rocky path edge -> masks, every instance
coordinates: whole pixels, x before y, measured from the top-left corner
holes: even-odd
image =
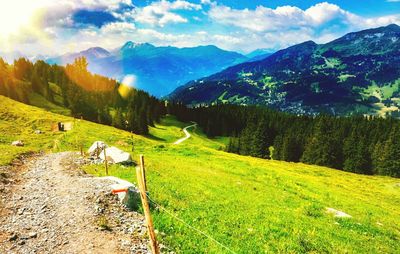
[[[110,187],[114,182],[108,179],[92,177],[79,170],[80,159],[78,153],[68,152],[37,156],[33,159],[25,161],[12,168],[0,168],[0,253],[150,253],[144,218],[141,214],[131,211],[124,207],[110,191]],[[169,253],[165,249],[162,253]]]

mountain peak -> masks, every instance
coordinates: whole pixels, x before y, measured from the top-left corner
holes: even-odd
[[[154,46],[152,44],[148,43],[137,43],[130,41],[126,42],[122,47],[121,50],[126,50],[133,49],[141,47],[153,48]]]
[[[309,46],[313,46],[317,45],[317,43],[311,40],[306,41],[305,42],[298,44],[300,45]]]
[[[389,24],[391,25],[387,25],[386,27],[383,27],[387,30],[393,31],[400,32],[400,26],[396,24]]]
[[[106,49],[99,47],[93,47],[86,50],[80,52],[81,55],[85,55],[86,56],[100,58],[107,57],[111,55]]]

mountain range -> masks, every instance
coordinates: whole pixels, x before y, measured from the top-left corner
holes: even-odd
[[[177,89],[169,96],[172,100],[179,101],[190,105],[224,103],[230,103],[247,105],[252,104],[264,105],[293,113],[307,113],[312,114],[322,112],[345,115],[356,113],[361,114],[365,113],[384,115],[388,113],[398,114],[400,103],[400,27],[393,24],[388,26],[351,33],[325,44],[318,44],[312,41],[308,41],[279,51],[259,61],[242,63],[228,68],[216,74],[189,82],[184,86]]]
[[[96,73],[121,80],[128,75],[133,75],[135,78],[135,87],[146,91],[158,97],[166,95],[173,91],[177,87],[183,85],[189,81],[216,73],[230,66],[247,61],[251,59],[243,55],[235,52],[223,50],[215,46],[201,46],[189,48],[165,47],[157,47],[148,43],[136,43],[129,41],[120,48],[110,51],[97,47],[76,53],[72,53],[53,58],[46,60],[50,63],[63,64],[72,63],[74,59],[81,56],[85,56],[89,63],[89,70]],[[251,57],[257,57],[256,53]]]

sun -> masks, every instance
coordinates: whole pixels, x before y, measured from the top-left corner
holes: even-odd
[[[28,29],[32,23],[33,18],[36,12],[40,8],[41,0],[8,0],[6,1],[1,1],[0,6],[0,39],[9,39],[10,36],[14,35],[18,35],[22,29]]]

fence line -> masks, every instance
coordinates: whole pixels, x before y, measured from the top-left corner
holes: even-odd
[[[165,208],[157,203],[151,198],[150,198],[149,194],[146,193],[146,195],[150,201],[154,204],[159,208],[189,228],[206,237],[225,249],[229,251],[230,253],[237,254],[236,252],[235,252],[225,245],[221,243],[217,240],[211,236],[204,232],[194,227],[187,223],[182,219],[178,217],[172,212],[169,211]]]

